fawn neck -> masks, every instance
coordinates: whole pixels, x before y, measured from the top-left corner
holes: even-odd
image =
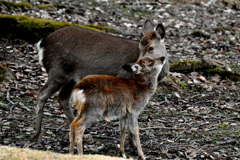
[[[134,75],[134,79],[136,82],[140,87],[142,89],[148,92],[149,92],[149,93],[151,97],[154,93],[157,87],[158,81],[157,79],[158,75],[156,75],[152,76],[151,73],[146,73],[148,74],[140,75],[142,74],[136,75]]]

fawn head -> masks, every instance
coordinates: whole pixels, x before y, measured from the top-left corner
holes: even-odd
[[[150,57],[141,57],[136,63],[126,64],[122,66],[122,68],[129,72],[133,72],[134,78],[137,79],[144,78],[146,80],[154,77],[154,78],[158,76],[162,69],[162,68],[166,61],[165,57],[152,58]]]

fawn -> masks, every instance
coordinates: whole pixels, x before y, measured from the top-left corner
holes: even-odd
[[[78,154],[83,155],[82,139],[85,129],[99,118],[103,116],[107,119],[110,117],[117,116],[120,121],[121,138],[120,143],[120,151],[123,157],[126,157],[124,150],[125,135],[128,127],[129,138],[136,143],[138,154],[143,160],[145,159],[140,142],[138,124],[138,116],[151,97],[155,92],[158,82],[158,77],[166,60],[165,57],[152,58],[150,57],[144,57],[139,59],[136,63],[123,65],[123,68],[129,72],[133,72],[133,78],[123,78],[106,75],[90,75],[85,77],[78,83],[75,86],[72,93],[72,102],[77,106],[78,114],[71,124],[70,131],[70,153],[74,154],[74,144],[77,143]]]
[[[137,61],[139,57],[149,56],[154,58],[163,56],[166,58],[166,62],[159,76],[159,80],[163,79],[169,72],[168,55],[164,45],[165,30],[161,22],[156,27],[151,20],[146,20],[143,26],[143,33],[144,35],[140,42],[126,39],[110,35],[77,27],[66,27],[58,30],[38,42],[37,45],[39,57],[39,63],[44,67],[48,74],[48,79],[44,86],[40,88],[37,97],[36,120],[36,124],[34,138],[40,141],[39,135],[41,131],[41,128],[44,106],[49,97],[59,90],[58,101],[70,123],[75,118],[71,109],[70,100],[72,90],[76,83],[84,77],[91,74],[110,75],[120,77],[127,77],[132,78],[132,74],[129,73],[122,69],[122,65],[135,62]]]

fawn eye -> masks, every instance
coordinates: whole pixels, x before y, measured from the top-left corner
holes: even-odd
[[[153,66],[154,64],[152,61],[149,65],[149,66]]]
[[[150,48],[149,46],[149,52],[153,51],[154,49],[155,48],[151,46]]]

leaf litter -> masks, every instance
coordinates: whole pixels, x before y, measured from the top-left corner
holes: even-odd
[[[192,71],[190,74],[172,73],[160,84],[157,91],[139,117],[140,137],[144,154],[150,159],[240,159],[240,110],[239,81],[232,81],[219,75],[204,76],[201,72]],[[214,59],[228,65],[230,69],[239,73],[240,69],[239,65],[240,49],[239,37],[240,29],[239,15],[240,11],[240,4],[236,1],[226,1],[221,1],[114,1],[82,1],[78,3],[75,1],[59,2],[57,6],[42,10],[35,7],[24,10],[19,8],[8,10],[5,6],[0,6],[1,13],[26,15],[37,18],[45,18],[87,25],[91,24],[107,26],[118,31],[116,32],[106,31],[110,34],[139,41],[142,25],[145,19],[152,17],[155,23],[162,21],[166,29],[165,43],[170,57],[170,63],[192,59]],[[57,101],[57,93],[48,100],[44,109],[43,130],[43,143],[30,142],[29,138],[34,134],[36,99],[38,89],[46,82],[47,74],[41,70],[35,46],[23,40],[1,38],[0,45],[0,58],[1,64],[9,69],[15,74],[16,78],[0,83],[0,144],[8,146],[25,147],[42,150],[49,150],[60,153],[68,153],[69,141],[69,124]],[[101,154],[115,156],[119,156],[120,133],[117,119],[107,123],[103,118],[86,130],[84,137],[84,154]],[[127,141],[125,146],[127,157],[137,157],[136,149],[131,149]],[[34,3],[53,3],[56,1],[36,1]]]

